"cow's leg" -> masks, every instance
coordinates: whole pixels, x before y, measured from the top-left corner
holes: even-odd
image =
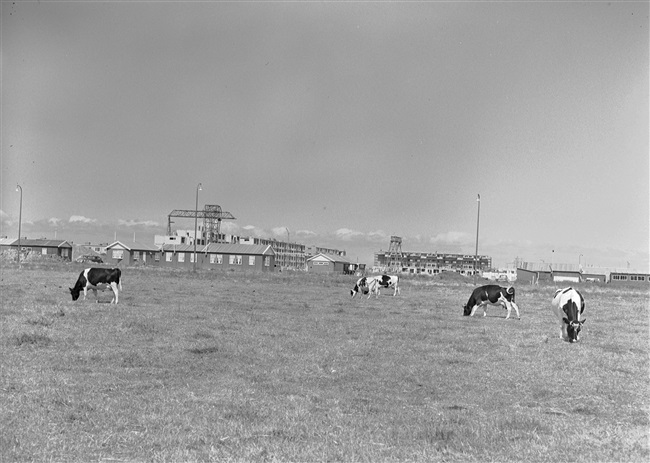
[[[489,304],[487,302],[482,304],[484,315],[483,313],[483,317],[486,317],[487,313],[487,308]]]
[[[505,308],[507,311],[506,319],[509,319],[511,312],[511,308],[510,303],[507,303],[506,301]]]
[[[511,302],[511,306],[514,308],[517,315],[517,318],[520,319],[520,314],[518,309],[518,305],[514,302]]]
[[[96,299],[96,303],[100,302],[98,300],[98,296],[97,289],[95,288],[91,288],[93,292]]]
[[[479,306],[478,304],[475,304],[472,309],[470,315],[470,316],[474,316],[475,313]]]
[[[84,300],[86,300],[87,294],[87,287],[85,287],[83,288],[84,296]]]
[[[111,288],[114,294],[114,296],[111,302],[112,305],[113,301],[116,305],[118,302],[119,294],[118,289],[118,285],[114,282],[112,283],[111,284]]]

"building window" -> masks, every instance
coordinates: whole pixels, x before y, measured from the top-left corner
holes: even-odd
[[[154,261],[156,262],[160,262],[160,253],[156,252],[155,254],[154,252]]]
[[[173,254],[172,252],[168,252],[164,253],[166,254],[166,261],[168,262],[172,262],[172,258]]]
[[[115,259],[119,259],[119,260],[123,259],[123,250],[113,250],[112,253],[112,258]]]
[[[249,266],[254,266],[255,264],[255,256],[249,256]]]
[[[190,263],[194,263],[194,257],[195,257],[194,253],[190,253]]]
[[[265,256],[264,259],[264,266],[266,267],[270,267],[270,256]]]
[[[232,265],[242,265],[242,256],[240,255],[229,255],[229,264]]]
[[[238,265],[242,265],[242,263],[243,259],[241,255],[237,255],[236,258],[236,264]]]
[[[178,262],[181,263],[185,262],[185,254],[184,252],[180,252],[179,254],[178,252]]]
[[[41,249],[42,256],[43,255],[47,255],[47,247],[46,249],[45,247]]]

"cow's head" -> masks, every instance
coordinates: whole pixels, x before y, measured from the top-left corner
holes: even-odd
[[[75,301],[79,298],[80,294],[80,290],[76,288],[69,288],[70,292],[72,296],[72,300]]]
[[[571,321],[566,317],[564,317],[563,320],[567,325],[567,330],[568,340],[570,343],[579,341],[579,334],[581,330],[582,326],[586,320],[586,319],[579,321]]]
[[[508,301],[513,302],[515,301],[515,288],[511,286],[506,289],[505,290],[505,296]]]
[[[351,292],[351,297],[354,297],[357,293],[361,291],[363,294],[367,294],[368,291],[366,277],[361,277],[357,282],[354,287],[350,292]]]
[[[471,313],[472,307],[468,306],[470,305],[469,304],[462,306],[463,308],[463,316],[469,316]]]

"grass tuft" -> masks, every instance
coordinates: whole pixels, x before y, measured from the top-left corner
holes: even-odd
[[[46,347],[50,345],[52,341],[50,337],[44,334],[38,333],[22,333],[14,336],[13,340],[13,344],[19,347],[27,345],[31,346],[40,347]]]
[[[193,348],[189,349],[188,348],[189,352],[194,354],[201,355],[207,354],[214,353],[219,351],[219,348],[216,346],[209,346],[207,347]]]

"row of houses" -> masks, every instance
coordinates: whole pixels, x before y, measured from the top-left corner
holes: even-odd
[[[566,282],[570,283],[589,282],[612,283],[646,284],[650,283],[650,274],[637,272],[629,269],[623,269],[607,267],[590,267],[584,268],[580,265],[555,263],[554,264],[542,263],[521,262],[517,267],[517,283],[537,284],[547,282]]]
[[[101,257],[104,263],[113,266],[150,266],[194,269],[196,256],[196,269],[244,270],[270,272],[283,268],[277,262],[277,254],[270,244],[212,243],[196,246],[196,255],[194,246],[189,244],[166,244],[155,246],[143,243],[116,241],[101,248]],[[519,262],[516,269],[516,282],[527,284],[537,284],[547,282],[587,282],[645,284],[650,283],[650,274],[637,272],[627,269],[584,267],[578,265]],[[412,264],[402,269],[402,273],[415,273],[433,275],[444,271],[470,274],[469,264],[473,264],[473,256],[442,254],[409,253],[404,261]],[[316,273],[334,273],[353,274],[365,272],[365,265],[353,262],[342,253],[330,253],[318,252],[306,258],[303,270]],[[31,257],[57,258],[65,261],[72,261],[75,246],[66,240],[21,239],[21,261]],[[18,239],[1,238],[0,251],[18,252]],[[507,274],[506,281],[515,281],[511,274]],[[489,264],[489,258],[484,258],[483,264]],[[483,276],[490,278],[491,274],[483,272]],[[384,271],[376,266],[375,271]],[[378,263],[386,263],[380,259]]]
[[[166,244],[155,246],[144,243],[116,241],[102,248],[101,258],[104,263],[111,266],[151,266],[172,268],[238,270],[270,272],[283,268],[276,261],[277,254],[270,244],[250,244],[210,243],[206,245],[174,244]],[[43,240],[23,239],[20,244],[22,261],[34,256],[58,258],[65,261],[72,261],[74,245],[64,240]],[[355,273],[364,266],[352,262],[342,253],[332,255],[319,252],[305,259],[305,265],[301,268],[318,273]],[[17,239],[0,239],[0,249],[17,251],[19,244]],[[91,246],[83,246],[84,254]]]

